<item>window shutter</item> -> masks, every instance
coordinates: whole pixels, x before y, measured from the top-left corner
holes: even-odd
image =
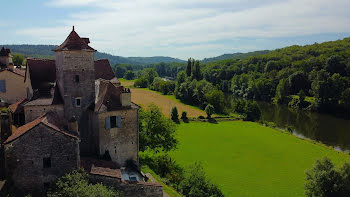
[[[105,120],[105,129],[108,130],[110,129],[110,117],[106,117]]]
[[[0,91],[2,92],[6,92],[6,81],[4,80],[0,80]]]
[[[118,124],[118,128],[121,128],[121,116],[119,115],[118,114],[117,119],[118,123],[116,124]]]
[[[75,98],[72,98],[72,106],[75,107],[76,106],[75,103]]]
[[[83,101],[84,103],[83,97],[81,97],[81,99],[80,103],[81,101],[80,105],[83,106]]]

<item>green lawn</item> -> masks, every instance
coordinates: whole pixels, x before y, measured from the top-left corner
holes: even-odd
[[[305,170],[311,168],[315,160],[322,157],[327,156],[337,164],[350,160],[347,155],[333,150],[325,146],[306,140],[299,139],[294,136],[251,122],[236,121],[234,122],[220,122],[216,124],[195,122],[187,124],[183,123],[179,125],[177,133],[180,144],[178,149],[170,154],[182,165],[185,166],[196,161],[201,161],[208,176],[212,181],[220,186],[226,196],[265,196],[269,197],[276,196],[289,196],[293,197],[304,196],[304,186]]]

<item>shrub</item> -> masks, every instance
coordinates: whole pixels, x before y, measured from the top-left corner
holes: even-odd
[[[220,197],[224,196],[220,189],[215,185],[213,184],[206,178],[205,173],[200,163],[195,163],[194,165],[190,166],[188,171],[186,172],[184,180],[181,182],[180,187],[181,191],[184,196],[191,197]]]
[[[315,197],[342,196],[346,191],[344,184],[347,181],[344,179],[348,174],[348,163],[343,168],[343,175],[338,171],[334,167],[333,163],[327,158],[323,158],[322,160],[317,160],[312,168],[306,172],[305,194],[310,197]]]
[[[178,111],[176,106],[174,106],[171,111],[171,117],[172,121],[178,123],[179,122]]]
[[[205,111],[207,115],[207,118],[211,118],[211,116],[214,112],[214,107],[210,104],[209,104],[205,107]]]
[[[49,197],[62,197],[60,196],[71,197],[81,196],[92,197],[98,197],[102,196],[107,197],[114,197],[121,196],[120,193],[111,188],[109,188],[100,183],[95,185],[89,184],[88,179],[88,175],[85,171],[81,170],[76,170],[65,175],[57,180],[53,188],[50,189],[47,195]]]
[[[188,120],[187,113],[186,111],[183,111],[181,117],[182,120]]]

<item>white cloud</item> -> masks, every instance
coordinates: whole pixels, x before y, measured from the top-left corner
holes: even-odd
[[[97,49],[107,52],[116,51],[116,55],[133,56],[168,55],[184,58],[189,56],[202,57],[210,51],[232,50],[233,46],[226,44],[206,44],[224,40],[230,40],[240,38],[260,38],[287,37],[309,35],[324,33],[333,33],[350,32],[350,14],[347,9],[350,5],[350,0],[300,0],[278,1],[274,0],[266,1],[220,0],[216,1],[206,0],[189,0],[185,1],[173,0],[121,0],[117,1],[109,0],[61,0],[51,1],[49,5],[58,7],[67,6],[90,6],[89,11],[83,11],[66,16],[63,26],[52,28],[36,28],[20,30],[16,33],[34,36],[41,40],[63,41],[74,24],[79,35],[90,37],[91,45]],[[58,19],[60,25],[63,19]]]

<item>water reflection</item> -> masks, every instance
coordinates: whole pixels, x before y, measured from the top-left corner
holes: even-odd
[[[265,102],[258,102],[260,108],[262,113],[262,120],[275,123],[277,127],[284,129],[290,128],[293,130],[293,134],[301,138],[307,138],[315,140],[334,147],[337,151],[343,151],[350,150],[350,120],[346,120],[335,117],[331,115],[323,114],[307,111],[297,110],[289,108],[283,105],[276,105]],[[230,96],[226,96],[227,100],[230,105],[234,99]]]
[[[264,121],[273,122],[280,128],[285,128],[292,127],[295,135],[302,138],[304,137],[319,141],[325,144],[333,146],[335,149],[343,151],[350,150],[350,120],[346,120],[342,119],[329,115],[306,111],[298,110],[291,109],[285,106],[279,105],[275,105],[264,102],[258,102],[259,106],[262,112],[262,118]]]

